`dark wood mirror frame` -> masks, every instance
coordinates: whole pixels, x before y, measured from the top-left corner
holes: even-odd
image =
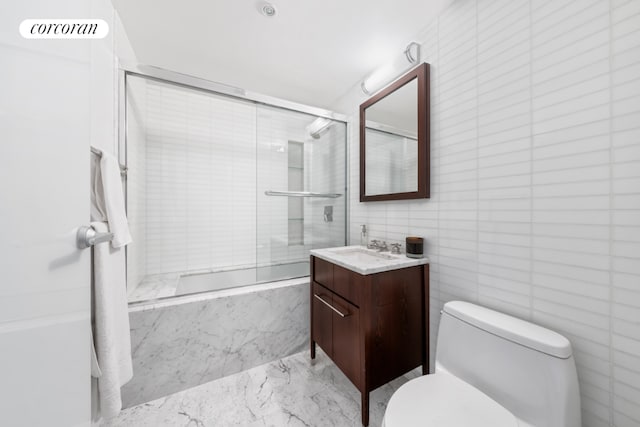
[[[429,73],[429,64],[422,63],[360,105],[360,202],[430,198],[430,132]],[[417,113],[418,173],[418,191],[386,194],[366,195],[365,180],[366,175],[365,148],[365,109],[371,106],[410,82],[417,78],[418,103]]]

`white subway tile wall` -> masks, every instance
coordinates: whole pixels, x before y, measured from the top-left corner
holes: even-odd
[[[610,13],[610,83],[611,144],[610,151],[611,161],[610,242],[611,318],[611,344],[614,420],[617,426],[631,426],[640,424],[640,229],[640,12],[640,1],[613,1]]]
[[[268,106],[259,105],[257,115],[257,148],[258,152],[257,171],[257,228],[258,265],[266,265],[291,261],[308,261],[309,250],[313,248],[344,245],[345,241],[345,229],[346,225],[345,168],[346,157],[345,146],[346,124],[335,122],[316,139],[312,138],[306,129],[316,118],[308,115]],[[303,198],[304,226],[303,245],[290,245],[288,235],[289,197],[265,196],[265,191],[288,191],[289,187],[287,168],[289,158],[288,149],[290,141],[303,144],[304,177],[302,191],[321,193],[339,193],[344,195],[336,199],[324,198]],[[328,205],[333,206],[334,213],[333,222],[324,222],[324,207]]]
[[[382,131],[372,128],[366,128],[366,158],[367,170],[366,195],[372,195],[416,191],[418,190],[417,160],[418,146],[415,138],[410,138],[388,131]]]
[[[346,196],[335,199],[303,198],[304,229],[303,244],[291,244],[289,237],[289,198],[265,196],[267,190],[285,191],[289,189],[288,152],[290,144],[297,143],[304,152],[304,174],[300,190],[324,193],[345,193],[346,124],[336,122],[316,140],[311,137],[306,129],[317,117],[301,113],[221,96],[134,76],[128,76],[127,144],[128,176],[128,213],[134,239],[128,250],[128,285],[130,294],[145,276],[173,272],[188,272],[251,267],[308,260],[308,252],[310,248],[343,245],[345,241]],[[334,221],[325,223],[322,213],[325,205],[334,206]]]
[[[132,243],[129,254],[129,286],[134,287],[145,275],[214,269],[232,266],[248,266],[255,264],[256,166],[255,135],[256,131],[255,104],[249,103],[129,75],[128,82],[130,103],[136,103],[136,108],[128,112],[128,160],[130,167],[128,183],[128,206],[133,232],[139,235],[138,245]]]
[[[321,193],[336,193],[341,195],[336,198],[306,198],[305,203],[305,218],[311,218],[310,222],[305,220],[305,241],[315,248],[342,246],[346,244],[347,208],[348,198],[347,194],[346,173],[347,154],[346,139],[347,127],[345,123],[335,121],[320,137],[311,144],[306,144],[305,158],[308,164],[304,167],[310,171],[306,175],[305,190]],[[332,220],[328,223],[324,218],[324,206],[331,206],[333,210]],[[308,240],[310,235],[313,240]]]
[[[257,220],[259,224],[257,231],[258,258],[257,262],[261,265],[268,265],[273,262],[280,263],[290,259],[301,261],[305,261],[308,254],[308,247],[301,245],[290,246],[288,236],[289,229],[288,218],[288,197],[272,196],[266,196],[264,191],[289,191],[288,168],[288,146],[291,141],[302,142],[309,138],[304,129],[313,120],[307,116],[294,114],[288,111],[266,106],[259,106],[257,113],[257,125],[260,130],[257,136],[257,145],[258,154],[257,173],[260,178],[254,185],[254,197],[257,197]],[[304,160],[304,169],[308,172],[308,153],[305,147]],[[308,244],[310,237],[305,235],[303,241]],[[303,216],[307,217],[308,212],[305,205]]]
[[[528,319],[565,334],[572,341],[580,380],[584,426],[640,426],[640,179],[640,1],[457,0],[420,35],[422,60],[431,64],[431,199],[419,201],[359,203],[357,191],[351,192],[350,242],[359,243],[359,224],[368,224],[370,237],[404,243],[404,236],[425,236],[431,274],[432,342],[434,350],[441,304],[454,299],[473,301]],[[358,116],[354,105],[351,130],[350,188],[358,189]]]

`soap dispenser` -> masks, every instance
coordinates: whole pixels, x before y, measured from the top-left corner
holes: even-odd
[[[361,227],[360,241],[360,245],[366,247],[368,246],[368,235],[367,228],[365,224],[363,224],[359,227]]]

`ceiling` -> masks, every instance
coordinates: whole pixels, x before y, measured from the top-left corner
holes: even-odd
[[[400,54],[407,44],[430,23],[449,0],[272,0],[278,14],[270,19],[260,13],[262,2],[254,0],[113,0],[140,65],[156,66],[267,95],[322,108],[333,109],[337,101],[374,69]]]

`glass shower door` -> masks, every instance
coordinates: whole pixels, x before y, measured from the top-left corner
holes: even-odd
[[[274,107],[259,105],[257,109],[256,133],[257,137],[257,198],[256,202],[257,220],[256,230],[257,238],[257,278],[259,282],[301,277],[309,274],[309,253],[311,249],[345,245],[346,238],[346,123]]]

